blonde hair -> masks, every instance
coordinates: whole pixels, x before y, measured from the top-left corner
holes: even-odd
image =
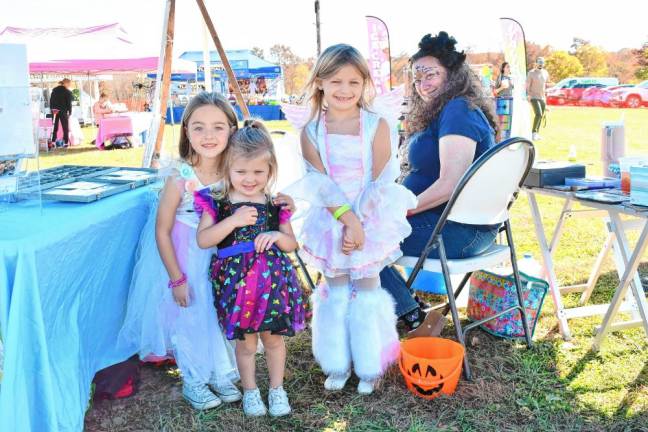
[[[192,98],[186,107],[183,113],[180,131],[179,146],[179,157],[191,164],[195,164],[193,160],[194,156],[199,157],[195,152],[191,146],[186,129],[189,121],[195,110],[203,106],[209,105],[214,106],[223,112],[227,119],[230,128],[238,129],[238,120],[236,114],[229,101],[223,95],[216,93],[211,93],[203,91]]]
[[[370,73],[368,64],[357,49],[347,44],[338,44],[329,47],[321,54],[316,63],[308,81],[305,86],[305,91],[307,94],[307,99],[310,103],[311,107],[310,121],[317,117],[318,122],[322,111],[325,109],[323,91],[319,87],[320,81],[329,78],[339,71],[342,67],[349,65],[354,66],[363,78],[363,91],[358,104],[359,108],[368,109],[375,94],[375,88]]]
[[[254,119],[249,119],[244,122],[243,127],[234,132],[230,138],[223,160],[224,184],[223,193],[226,196],[233,188],[229,171],[235,160],[242,158],[246,160],[252,160],[261,157],[266,156],[269,164],[269,174],[267,183],[264,192],[268,195],[276,180],[278,165],[273,143],[269,132],[261,121]]]

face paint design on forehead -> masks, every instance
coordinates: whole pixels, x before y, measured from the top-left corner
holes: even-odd
[[[424,79],[430,79],[438,76],[442,73],[438,66],[429,66],[417,65],[414,69],[413,74],[415,79],[419,80]]]
[[[437,66],[428,66],[418,65],[414,67],[413,76],[413,81],[415,86],[420,86],[423,81],[429,82],[437,78],[441,75],[441,69]]]

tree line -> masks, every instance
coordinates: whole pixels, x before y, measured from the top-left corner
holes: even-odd
[[[572,76],[608,76],[617,77],[621,83],[634,83],[648,79],[648,40],[636,49],[628,48],[613,52],[608,52],[584,39],[575,37],[569,51],[555,50],[549,45],[544,46],[530,41],[526,42],[527,66],[531,68],[538,56],[546,59],[546,67],[553,82]],[[270,48],[267,60],[277,63],[281,66],[284,79],[285,93],[292,95],[300,95],[315,61],[315,58],[302,58],[292,52],[291,48],[285,45],[277,44]],[[475,64],[492,64],[497,71],[504,60],[503,54],[496,52],[476,53],[468,51],[468,62]],[[404,71],[408,63],[409,56],[404,53],[392,56],[392,84],[397,85],[404,83]],[[251,52],[260,57],[266,59],[263,49],[256,47]]]

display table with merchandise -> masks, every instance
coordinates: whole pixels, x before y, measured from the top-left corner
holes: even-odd
[[[116,347],[117,336],[124,316],[138,240],[155,197],[153,187],[147,186],[87,204],[42,201],[42,208],[30,202],[17,202],[0,211],[0,297],[0,330],[4,345],[4,374],[0,388],[0,431],[83,431],[84,416],[90,395],[92,379],[97,371],[131,357],[135,350]]]
[[[561,191],[547,188],[525,187],[525,191],[528,195],[531,212],[548,282],[550,287],[560,331],[564,339],[571,340],[571,331],[568,324],[568,320],[582,317],[604,315],[603,322],[597,330],[593,343],[593,349],[598,350],[609,332],[632,327],[643,327],[648,338],[648,304],[637,269],[644,252],[648,247],[648,207],[634,206],[630,204],[630,198],[617,190],[587,191],[579,192]],[[591,271],[587,283],[568,287],[559,286],[554,266],[554,257],[566,220],[571,217],[600,218],[604,219],[606,230],[606,239]],[[601,272],[604,261],[611,251],[620,281],[609,304],[588,304]],[[563,202],[563,207],[557,222],[549,239],[545,233],[545,222],[541,215],[537,199],[537,195],[550,197]],[[565,306],[562,295],[569,292],[581,292],[579,306],[569,308]],[[632,247],[625,232],[629,230],[637,230],[639,234],[636,244]],[[616,322],[619,312],[628,312],[631,316],[630,321]],[[574,204],[579,204],[583,209],[574,209]]]

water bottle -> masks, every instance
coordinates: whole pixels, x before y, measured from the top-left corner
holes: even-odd
[[[577,155],[576,146],[572,144],[571,146],[570,144],[568,155],[568,161],[571,162],[576,162],[577,160]]]
[[[531,253],[524,253],[523,258],[517,262],[519,271],[536,278],[542,279],[543,269],[541,264],[535,259]]]

